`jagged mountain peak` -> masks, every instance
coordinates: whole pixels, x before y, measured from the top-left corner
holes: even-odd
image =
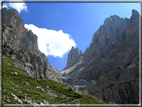
[[[138,65],[139,59],[138,61],[139,31],[139,15],[137,11],[136,10],[132,10],[132,15],[130,19],[126,18],[120,18],[119,16],[115,15],[109,17],[109,18],[105,19],[104,24],[99,27],[99,28],[93,35],[92,41],[89,47],[90,48],[87,48],[83,54],[83,60],[73,64],[72,66],[68,67],[69,68],[62,73],[64,73],[70,77],[69,79],[65,80],[68,84],[75,85],[81,85],[79,90],[82,91],[83,90],[81,86],[85,86],[84,91],[86,90],[85,89],[89,90],[90,94],[98,97],[102,99],[106,102],[123,103],[138,103]],[[90,88],[88,84],[95,81],[92,88]],[[134,96],[135,99],[133,99],[133,94]],[[129,91],[131,93],[126,93]],[[69,71],[69,73],[67,72],[65,71]],[[70,56],[72,55],[67,55]]]
[[[133,9],[132,11],[132,15],[130,19],[130,21],[134,23],[135,24],[134,22],[136,21],[136,23],[138,18],[139,20],[139,16],[140,16],[138,12],[139,11],[137,11]],[[131,22],[131,24],[132,24],[132,23]]]
[[[120,18],[120,17],[116,15],[113,15],[105,19],[104,24],[102,25],[108,24],[114,22],[120,21],[124,19],[122,18]]]
[[[76,49],[73,45],[70,51],[70,52],[73,51],[78,51],[79,50],[78,47]]]
[[[134,9],[132,11],[132,16],[138,17],[139,15],[138,11]]]
[[[68,55],[67,63],[66,66],[63,70],[67,69],[77,63],[80,59],[80,55],[82,55],[82,51],[79,50],[77,46],[77,48],[72,47]]]

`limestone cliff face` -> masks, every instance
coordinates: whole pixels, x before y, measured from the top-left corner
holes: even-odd
[[[78,48],[74,49],[76,48],[72,47],[68,55],[67,63],[65,68],[64,69],[64,70],[72,66],[78,62],[80,58],[79,52]],[[81,53],[82,55],[82,52]]]
[[[121,48],[119,48],[119,51],[115,51],[117,52],[111,54],[110,56],[108,55],[109,60],[108,58],[109,64],[111,61],[111,65],[106,67],[105,65],[105,69],[109,68],[98,80],[93,86],[93,87],[90,92],[91,92],[91,94],[102,99],[106,102],[123,103],[134,104],[139,103],[139,15],[137,11],[133,10],[132,13],[132,15],[129,21],[129,23],[125,30],[123,32],[123,36],[124,40],[120,43],[122,44]],[[108,63],[106,61],[106,63],[104,65]],[[105,60],[107,57],[106,55],[106,57]]]
[[[83,72],[82,70],[82,76],[81,74],[80,78],[98,80],[101,76],[104,73],[108,71],[118,64],[122,63],[122,62],[125,58],[128,59],[130,58],[125,56],[129,55],[127,54],[138,54],[139,36],[139,26],[138,11],[137,13],[134,9],[132,12],[132,15],[130,19],[123,19],[117,16],[111,16],[111,17],[106,19],[103,25],[103,26],[100,27],[97,32],[94,33],[92,41],[89,48],[83,53],[84,60],[82,64],[86,69],[85,68]],[[123,64],[122,64],[123,66],[128,63],[135,58],[135,55],[131,59],[131,60],[128,60]],[[83,75],[86,74],[88,75]]]
[[[23,63],[16,66],[17,67],[23,70],[29,74],[31,76],[40,79],[51,79],[60,82],[62,82],[61,77],[62,76],[60,72],[61,71],[59,71],[49,64],[47,57],[39,50],[37,42],[37,37],[30,29],[28,32],[28,30],[24,28],[24,23],[22,19],[20,17],[18,13],[15,9],[11,9],[7,10],[5,7],[2,11],[3,13],[3,28],[2,26],[3,34],[2,53],[7,55],[8,56],[12,57],[10,58],[15,58],[21,61]]]
[[[11,9],[7,10],[7,8],[6,8],[2,9],[3,20],[2,18],[3,23],[9,25],[13,25],[13,27],[17,29],[19,37],[25,36],[26,31],[25,33],[24,23],[22,19],[20,17],[18,11],[15,11],[15,9]]]
[[[105,20],[103,25],[100,26],[100,27],[93,35],[92,41],[89,47],[90,48],[87,48],[83,54],[83,61],[77,66],[72,70],[71,70],[75,65],[72,66],[66,70],[66,71],[70,77],[70,79],[64,81],[66,82],[73,85],[85,85],[86,88],[84,90],[88,87],[90,88],[86,90],[90,93],[90,94],[102,99],[103,100],[107,103],[111,102],[116,103],[127,103],[132,104],[139,103],[139,99],[138,101],[139,95],[139,62],[139,15],[137,11],[133,10],[132,11],[132,15],[130,19],[124,18],[126,19],[120,18],[121,17],[115,15],[111,16]],[[85,82],[86,84],[82,83]],[[88,86],[86,85],[91,84]]]

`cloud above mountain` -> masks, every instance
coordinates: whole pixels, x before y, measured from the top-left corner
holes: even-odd
[[[73,45],[75,48],[76,44],[75,42],[72,38],[71,35],[68,34],[63,32],[62,30],[57,31],[53,30],[51,30],[44,28],[39,28],[32,24],[25,24],[25,28],[29,29],[27,30],[32,30],[32,32],[38,36],[38,44],[40,51],[44,53],[44,54],[48,56],[49,55],[51,55],[55,57],[63,57],[64,54],[70,50]]]
[[[10,2],[10,0],[5,0],[6,1],[7,1],[6,3],[3,3],[3,9],[4,7],[8,8],[12,8],[16,9],[19,13],[22,11],[27,11],[27,7],[25,3],[24,4],[23,0],[19,0],[21,1],[19,3],[15,1],[16,2],[11,3],[13,2]],[[8,2],[9,1],[9,4]]]

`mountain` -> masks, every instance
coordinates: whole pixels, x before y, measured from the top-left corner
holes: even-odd
[[[78,60],[79,58],[79,54],[73,54],[72,51],[73,47],[68,55],[68,58],[67,65],[63,71],[61,72],[63,76],[63,82],[67,83],[76,87],[78,91],[82,93],[86,93],[97,97],[101,99],[107,103],[114,102],[112,103],[123,104],[138,104],[139,102],[139,14],[136,10],[132,10],[132,15],[130,19],[127,18],[123,19],[116,15],[110,16],[111,17],[105,19],[104,24],[99,27],[99,28],[93,35],[92,41],[90,45],[85,51],[82,55],[82,60]],[[77,56],[77,60],[75,61],[72,60],[72,56]],[[68,62],[72,62],[70,66],[69,66]]]
[[[8,9],[4,8],[2,11],[2,19],[3,23],[2,28],[2,55],[3,61],[2,65],[3,69],[3,103],[6,104],[10,103],[25,104],[48,104],[57,103],[86,104],[90,103],[93,104],[99,103],[104,104],[104,103],[129,104],[139,104],[139,38],[139,16],[138,11],[132,10],[132,15],[130,19],[127,18],[123,19],[118,16],[114,15],[109,17],[105,19],[104,24],[100,26],[98,30],[93,34],[92,42],[91,42],[89,47],[83,53],[77,48],[72,47],[68,55],[66,67],[61,72],[52,66],[48,61],[47,57],[39,50],[37,41],[38,37],[30,30],[28,30],[24,27],[24,23],[15,9]]]
[[[62,75],[60,71],[52,66],[48,61],[47,57],[39,50],[37,40],[38,39],[36,35],[30,30],[25,29],[23,20],[20,17],[16,9],[9,9],[3,8],[2,11],[3,15],[2,19],[3,23],[2,28],[2,39],[3,37],[2,46],[2,64],[2,74],[3,78],[2,79],[3,84],[2,89],[3,97],[2,102],[5,107],[5,104],[21,104],[21,106],[52,106],[49,104],[65,104],[76,104],[105,104],[102,100],[97,98],[93,96],[88,95],[80,94],[74,91],[75,90],[72,86],[62,83]],[[71,64],[78,62],[73,60],[72,60]],[[22,105],[24,104],[29,104],[27,105]],[[69,64],[70,66],[70,61]]]
[[[48,61],[47,57],[39,50],[37,40],[37,36],[30,30],[25,29],[23,20],[20,17],[17,10],[13,9],[9,9],[4,8],[2,11],[3,16],[2,18],[3,24],[2,28],[3,32],[3,38],[2,49],[2,53],[12,58],[13,59],[17,59],[21,61],[21,63],[14,66],[26,72],[31,76],[38,79],[51,79],[60,82],[62,82],[61,77],[62,77],[61,72],[52,66]]]

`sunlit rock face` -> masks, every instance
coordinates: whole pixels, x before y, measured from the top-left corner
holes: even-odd
[[[93,35],[92,41],[90,45],[85,51],[82,55],[83,59],[81,63],[79,65],[80,60],[76,63],[67,69],[62,71],[62,73],[67,75],[71,78],[63,81],[75,86],[77,85],[81,87],[82,86],[86,86],[83,90],[87,89],[87,93],[88,91],[90,95],[93,95],[103,100],[108,103],[110,102],[122,104],[132,104],[139,103],[139,99],[138,101],[139,95],[139,14],[136,10],[132,10],[132,15],[130,19],[126,18],[125,19],[121,18],[118,16],[114,15],[109,17],[110,18],[105,19],[104,24],[100,26],[100,27]],[[86,84],[83,83],[86,82]]]
[[[3,20],[3,24],[12,25],[13,25],[13,26],[18,32],[19,37],[25,36],[26,31],[25,33],[24,23],[22,19],[21,19],[17,10],[13,9],[9,9],[9,11],[7,8],[3,8],[5,9],[2,9],[2,13],[3,17],[2,22]]]
[[[61,77],[62,76],[60,72],[55,68],[49,64],[47,57],[39,50],[37,42],[37,37],[30,29],[28,32],[28,30],[24,28],[24,23],[22,19],[20,17],[18,13],[15,9],[11,9],[7,10],[6,8],[2,9],[3,17],[3,26],[2,31],[3,29],[3,36],[2,53],[7,55],[8,56],[12,57],[10,58],[15,58],[21,61],[23,63],[20,65],[15,66],[23,70],[29,74],[31,76],[40,79],[51,79],[60,82],[62,82]]]

